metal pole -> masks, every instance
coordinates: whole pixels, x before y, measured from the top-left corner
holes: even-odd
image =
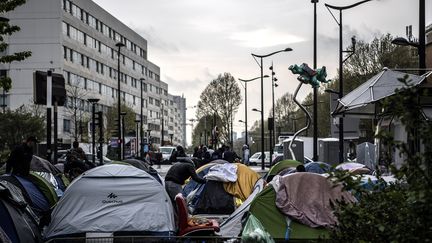
[[[103,143],[104,141],[103,136],[104,138],[103,131],[103,126],[104,128],[103,121],[103,113],[101,110],[99,113],[100,120],[99,123],[99,142],[100,150],[99,148],[100,155],[99,160],[99,165],[103,165]]]
[[[162,105],[161,103],[162,111],[162,115],[161,113],[162,117],[161,120],[162,124],[161,129],[161,146],[164,146],[164,106],[162,102],[161,101]]]
[[[314,86],[313,91],[313,104],[314,102],[313,111],[313,125],[314,123],[313,132],[313,156],[312,160],[317,162],[318,158],[317,144],[318,142],[318,111],[317,103],[318,97],[318,88]],[[312,1],[314,5],[314,32],[313,53],[313,69],[316,70],[317,66],[317,22],[316,5],[318,1],[319,0],[312,0]]]
[[[57,110],[58,104],[57,106],[57,101],[54,101],[54,118],[53,116],[54,124],[54,156],[53,160],[54,159],[53,163],[56,164],[58,160],[57,152],[57,148],[58,128],[58,124],[57,117],[58,113]]]
[[[96,103],[92,102],[92,126],[91,124],[92,130],[92,163],[94,164],[96,163],[95,154],[95,144],[96,146],[95,139],[96,134],[95,127],[95,104]]]
[[[124,141],[122,141],[121,134],[121,119],[120,115],[121,111],[121,90],[120,67],[120,51],[121,45],[118,45],[118,63],[117,70],[118,88],[118,112],[117,116],[118,122],[118,135],[119,139],[118,140],[120,141],[118,153],[118,160],[122,160],[122,153],[123,147],[122,145]]]
[[[247,117],[247,82],[245,82],[245,144],[248,145],[248,134]]]
[[[125,118],[124,114],[121,118],[122,122],[121,120],[122,126],[121,136],[122,144],[121,142],[122,146],[122,153],[121,160],[123,160],[125,156],[125,151],[123,145],[124,145],[125,135]]]
[[[141,99],[140,116],[140,150],[140,158],[143,159],[144,159],[144,153],[143,132],[143,97],[143,83],[145,79],[143,78],[141,78],[141,84],[140,89]]]
[[[271,147],[272,145],[272,148],[275,143],[275,120],[275,104],[274,89],[275,85],[274,80],[275,82],[273,72],[272,70],[272,109],[273,125],[272,136]],[[272,65],[273,67],[273,64]]]
[[[343,28],[342,21],[342,10],[339,10],[340,14],[340,18],[339,27],[340,27],[339,34],[339,91],[338,95],[340,100],[343,96],[343,56],[342,35],[342,26]],[[339,121],[339,163],[343,163],[344,159],[344,123],[343,116],[340,116]]]
[[[52,72],[53,71],[49,70],[47,72],[47,98],[46,96],[47,104],[47,133],[46,137],[47,141],[47,160],[51,162],[51,153],[52,155],[51,146],[51,117],[52,97]]]
[[[261,169],[264,170],[265,168],[265,153],[264,148],[265,150],[264,143],[264,103],[263,84],[263,59],[264,58],[260,57],[261,81],[261,150],[262,154],[261,159]]]
[[[426,72],[425,67],[426,69],[426,65],[425,44],[425,0],[419,0],[419,44],[418,49],[419,61],[420,75],[424,74]]]

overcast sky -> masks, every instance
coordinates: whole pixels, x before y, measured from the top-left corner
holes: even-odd
[[[168,83],[170,94],[186,96],[188,107],[196,105],[203,90],[218,74],[229,72],[236,78],[248,79],[260,76],[260,68],[252,57],[251,53],[263,55],[289,47],[293,48],[293,52],[281,53],[264,59],[264,74],[270,74],[268,68],[273,61],[279,87],[275,89],[275,100],[287,92],[293,93],[298,84],[296,77],[288,71],[288,65],[306,62],[312,67],[313,61],[313,5],[310,0],[162,0],[94,0],[102,7],[142,36],[148,41],[148,59],[160,67],[162,80]],[[351,9],[343,11],[343,35],[344,49],[350,44],[351,36],[355,35],[358,40],[369,41],[388,32],[394,36],[405,36],[405,26],[412,25],[414,38],[418,35],[419,13],[418,0],[381,0],[368,2]],[[317,5],[317,62],[318,66],[327,66],[329,79],[337,74],[339,48],[339,27],[324,4],[344,6],[357,2],[357,0],[321,0]],[[258,80],[248,84],[248,122],[251,126],[255,120],[260,119],[259,113],[250,111],[253,107],[260,109],[260,82]],[[271,107],[271,86],[269,78],[264,85],[264,108],[266,118]],[[234,130],[239,133],[244,130],[244,125],[236,121],[244,118],[244,102],[240,107],[235,119]],[[426,26],[432,22],[432,8],[431,1],[426,1]],[[309,86],[303,86],[300,99],[313,90]],[[188,108],[187,119],[195,118],[195,109]],[[339,20],[339,13],[334,11],[335,18]],[[190,125],[187,132],[190,134]]]

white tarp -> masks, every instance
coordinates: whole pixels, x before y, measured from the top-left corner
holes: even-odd
[[[52,213],[52,220],[45,233],[45,238],[51,238],[55,236],[89,232],[108,232],[131,231],[163,232],[170,233],[176,231],[172,204],[163,186],[150,175],[144,171],[129,165],[117,164],[108,164],[93,169],[86,172],[76,179],[67,189]]]
[[[252,201],[258,193],[262,191],[264,187],[264,181],[261,177],[255,184],[253,191],[249,197],[225,220],[221,223],[220,227],[220,231],[217,234],[224,237],[236,237],[240,235],[242,229],[241,218],[242,220],[244,214],[249,211],[250,205]]]
[[[224,164],[217,164],[213,166],[209,169],[209,172],[203,177],[208,180],[209,180],[225,182],[236,182],[237,180],[237,165],[230,163],[226,163]]]

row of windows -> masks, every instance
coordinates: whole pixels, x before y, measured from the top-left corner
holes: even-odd
[[[63,74],[67,83],[72,86],[91,91],[98,93],[104,96],[111,97],[114,99],[117,98],[118,91],[114,88],[98,82],[90,79],[85,78],[79,75],[77,75],[68,71],[64,71]],[[121,91],[121,96],[123,100],[131,104],[136,105],[140,105],[140,97]],[[143,107],[147,107],[147,100],[143,98]]]
[[[73,39],[79,42],[83,39],[82,44],[90,47],[91,48],[95,47],[101,53],[114,59],[117,55],[115,51],[111,48],[98,41],[75,28],[67,23],[63,22],[63,33]],[[65,59],[79,64],[92,70],[96,71],[104,76],[104,65],[109,71],[109,77],[116,79],[117,77],[115,69],[107,66],[101,63],[98,64],[96,61],[77,52],[70,49],[67,51],[68,47],[64,47],[63,53]],[[124,55],[120,55],[124,65],[132,69],[137,70],[136,67],[140,66],[141,73],[151,78],[155,78],[156,81],[160,81],[160,76],[154,73],[138,63],[130,59]],[[126,76],[121,76],[121,80],[125,83],[128,83],[128,78],[132,79],[131,84],[133,87],[137,87],[137,80],[134,78],[124,75]],[[168,95],[168,91],[160,88],[156,88],[156,93],[161,94]],[[80,33],[72,35],[71,33],[76,33],[74,32]],[[81,38],[77,38],[77,36],[84,36]],[[146,85],[143,88],[147,91]]]
[[[116,60],[118,57],[118,51],[114,48],[109,47],[100,41],[79,30],[68,23],[62,22],[62,31],[64,35],[88,47],[97,51],[106,57],[111,57],[111,59]],[[145,66],[138,63],[133,60],[122,54],[121,53],[120,58],[124,66],[128,67],[128,68],[136,71],[157,81],[160,81],[160,76],[147,69]]]
[[[87,56],[65,46],[63,46],[63,55],[65,60],[82,66],[90,70],[100,74],[111,78],[117,81],[117,71],[116,69],[106,65]],[[137,79],[120,72],[120,81],[126,84],[130,83],[131,87],[137,88]],[[147,84],[143,82],[143,88],[146,93],[147,91]]]
[[[122,42],[126,47],[128,49],[137,55],[138,55],[144,59],[147,59],[147,53],[145,49],[141,48],[137,45],[126,38],[105,24],[101,21],[97,19],[87,12],[68,0],[62,0],[62,7],[64,11],[79,19],[91,27],[97,30],[109,38],[116,42]]]

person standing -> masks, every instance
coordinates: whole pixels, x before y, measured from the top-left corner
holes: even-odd
[[[243,151],[243,162],[245,165],[249,165],[249,161],[250,151],[248,145],[244,144],[242,149]]]
[[[206,180],[197,175],[195,168],[193,164],[188,162],[177,162],[172,165],[168,171],[165,177],[165,188],[170,198],[173,203],[175,202],[175,196],[182,191],[182,185],[184,185],[186,179],[190,177],[195,181],[202,184],[207,182]]]
[[[18,146],[14,148],[9,157],[6,163],[6,173],[10,173],[15,175],[24,176],[28,176],[30,171],[30,166],[33,155],[33,149],[35,145],[39,141],[33,136],[29,136],[25,142]]]

